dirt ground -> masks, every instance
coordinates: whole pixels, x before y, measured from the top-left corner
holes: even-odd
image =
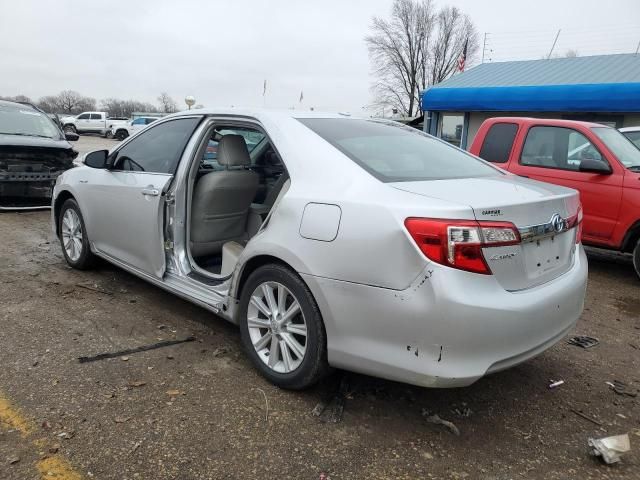
[[[241,350],[238,331],[223,320],[105,263],[89,273],[68,269],[49,225],[49,212],[0,213],[0,479],[181,479],[291,478],[316,480],[323,471],[333,479],[382,478],[484,479],[640,479],[640,397],[616,394],[604,382],[617,380],[625,382],[632,393],[640,387],[640,285],[628,258],[595,251],[589,253],[590,271],[587,305],[575,332],[600,338],[600,344],[588,350],[562,342],[532,361],[461,389],[429,390],[347,373],[343,421],[329,424],[311,413],[318,402],[336,389],[341,373],[308,392],[289,392],[271,386],[255,372]],[[589,455],[586,439],[624,433],[630,434],[632,449],[617,466],[606,466]],[[196,341],[80,364],[78,357],[118,351],[191,336]],[[461,435],[427,422],[424,411],[455,423]],[[554,390],[547,387],[551,379],[567,382]]]

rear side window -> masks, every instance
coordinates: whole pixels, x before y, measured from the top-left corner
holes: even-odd
[[[518,128],[517,124],[511,123],[497,123],[491,126],[485,138],[481,149],[479,155],[482,159],[496,163],[507,163]]]
[[[531,127],[527,134],[520,161],[521,165],[577,171],[583,159],[605,161],[597,149],[584,135],[577,131],[569,128],[545,126]]]
[[[636,147],[640,148],[640,131],[634,131],[630,132],[625,132],[624,134]]]
[[[93,113],[91,115],[90,113],[90,118],[94,120],[98,120],[102,119],[102,118],[101,114]]]
[[[115,163],[115,169],[119,170],[138,171],[169,174],[174,173],[185,147],[201,118],[184,118],[172,120],[144,130],[140,135],[134,138],[118,151]]]
[[[492,176],[501,175],[500,171],[488,165],[467,153],[442,141],[413,128],[394,122],[378,120],[328,118],[309,118],[298,120],[368,172],[383,182],[420,181],[429,180]]]
[[[136,118],[132,123],[132,125],[144,125],[145,123],[145,119],[143,118]]]

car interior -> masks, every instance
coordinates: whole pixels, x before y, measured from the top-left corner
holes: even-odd
[[[200,159],[193,183],[189,221],[189,250],[196,267],[216,276],[227,276],[231,274],[246,243],[256,234],[269,213],[288,178],[285,166],[265,134],[255,128],[228,126],[215,126],[201,150]]]

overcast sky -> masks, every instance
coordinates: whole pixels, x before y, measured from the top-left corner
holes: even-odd
[[[250,106],[263,105],[263,80],[267,80],[266,106],[358,111],[371,102],[369,64],[364,40],[373,15],[388,16],[392,0],[254,0],[178,1],[150,0],[70,1],[0,0],[0,95],[24,94],[34,99],[69,88],[99,99],[107,97],[133,98],[154,103],[160,91],[167,91],[183,106],[183,97],[190,94],[207,107],[237,105]],[[512,0],[451,0],[437,5],[456,5],[472,17],[480,33],[489,32],[486,56],[494,61],[522,58],[539,58],[549,52],[556,30],[562,28],[557,50],[561,53],[575,47],[580,54],[633,52],[640,40],[640,0],[538,0],[534,2],[516,2]],[[300,91],[304,91],[304,101],[299,103]]]

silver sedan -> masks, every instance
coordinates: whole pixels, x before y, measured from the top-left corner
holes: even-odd
[[[68,264],[77,269],[89,268],[97,256],[238,324],[245,350],[260,373],[281,387],[299,389],[313,384],[334,367],[429,387],[467,386],[485,375],[526,361],[553,345],[570,331],[582,312],[588,267],[580,241],[581,209],[577,191],[513,176],[436,138],[394,122],[330,114],[229,109],[184,112],[165,117],[123,141],[112,151],[89,152],[81,165],[59,176],[53,196],[52,222]]]

